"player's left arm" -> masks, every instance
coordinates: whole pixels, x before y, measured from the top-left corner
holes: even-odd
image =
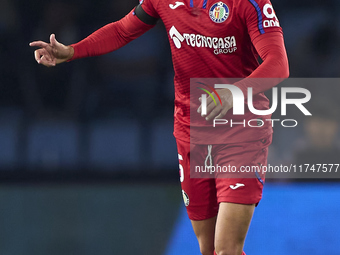
[[[274,32],[262,35],[255,40],[254,45],[256,50],[263,61],[261,65],[250,74],[247,78],[240,81],[234,84],[240,88],[243,92],[245,97],[247,97],[247,88],[252,86],[252,94],[255,95],[259,93],[263,92],[275,86],[279,83],[285,79],[289,77],[289,67],[287,55],[286,50],[284,45],[284,41],[282,33]]]
[[[245,3],[242,7],[242,14],[246,24],[250,38],[255,49],[263,61],[248,77],[234,84],[236,86],[241,89],[245,98],[247,98],[248,87],[251,87],[253,95],[263,92],[275,86],[285,79],[289,77],[289,67],[287,55],[284,43],[283,34],[279,21],[269,0],[244,0],[239,3]],[[209,113],[205,120],[217,119],[222,118],[233,107],[233,98],[230,89],[222,89],[218,91],[223,104],[223,108],[221,105],[215,106],[210,103],[211,107],[207,109]],[[200,112],[201,108],[197,110]],[[208,100],[211,100],[209,96]]]
[[[284,43],[283,32],[276,14],[270,0],[247,0],[244,9],[244,16],[251,41],[257,52],[263,61],[261,65],[257,68],[245,79],[234,84],[240,88],[243,92],[245,97],[247,97],[247,88],[252,86],[253,92],[252,90],[253,95],[263,92],[273,87],[285,79],[289,77],[289,65],[286,51]]]

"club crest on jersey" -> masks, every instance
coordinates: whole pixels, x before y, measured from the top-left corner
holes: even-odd
[[[209,11],[209,15],[212,21],[216,23],[221,23],[227,20],[227,19],[229,15],[229,9],[227,5],[225,3],[221,2],[216,2],[218,3],[213,4],[210,9]]]

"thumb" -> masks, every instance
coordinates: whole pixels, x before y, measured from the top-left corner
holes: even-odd
[[[55,37],[55,34],[51,34],[50,37],[50,42],[52,47],[55,47],[58,42],[57,41]]]

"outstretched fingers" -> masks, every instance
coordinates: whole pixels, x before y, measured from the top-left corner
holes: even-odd
[[[41,41],[34,41],[33,43],[32,41],[29,45],[32,47],[34,47],[45,48],[49,46],[49,44],[45,42]]]

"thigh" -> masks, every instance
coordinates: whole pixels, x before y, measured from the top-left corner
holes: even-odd
[[[199,161],[198,165],[204,164],[207,152],[207,146],[203,145],[194,145],[183,141],[177,140],[178,156],[179,158],[180,178],[184,203],[186,207],[188,215],[191,220],[198,221],[209,219],[217,216],[218,206],[216,194],[216,184],[214,178],[190,178],[190,156],[195,155],[194,160],[192,157],[191,162]]]
[[[241,254],[243,250],[244,243],[249,227],[254,211],[255,205],[249,205],[229,203],[220,203],[219,211],[217,218],[215,234],[215,249],[217,253],[228,254]]]
[[[201,254],[204,255],[213,255],[214,251],[214,242],[215,232],[216,220],[216,216],[209,219],[201,220],[199,221],[191,220],[192,225],[199,244]]]

